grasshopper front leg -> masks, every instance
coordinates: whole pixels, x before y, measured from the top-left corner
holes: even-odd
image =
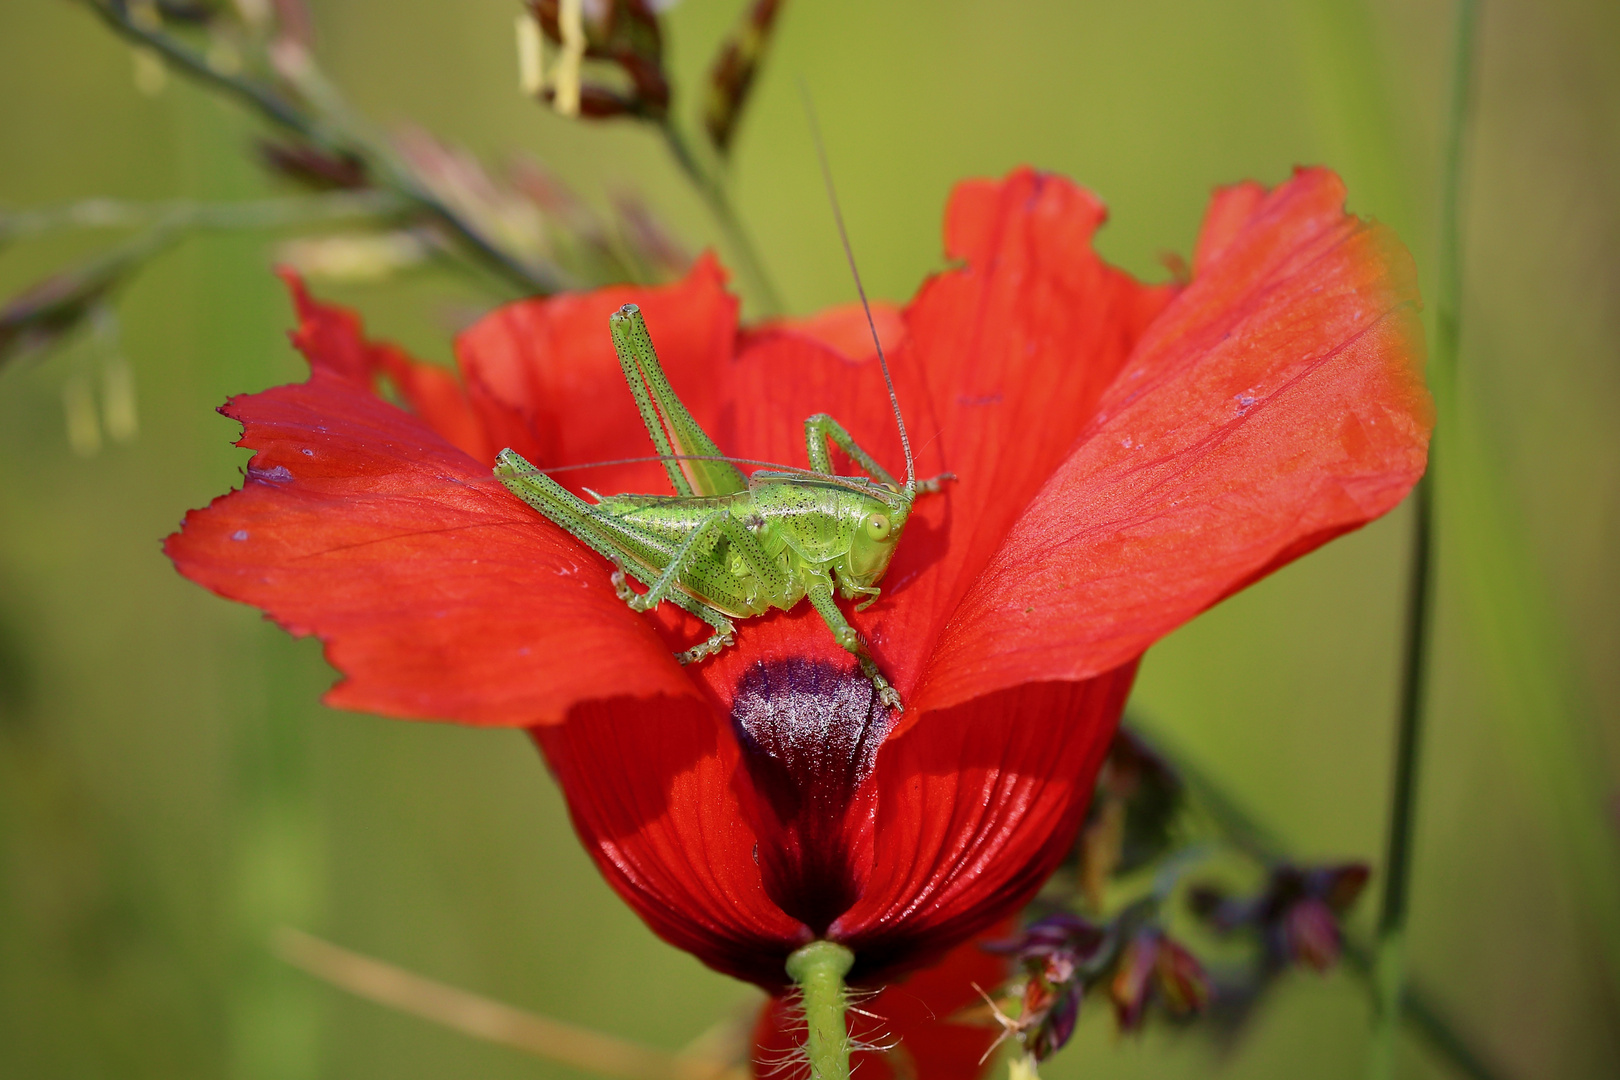
[[[837,446],[842,450],[875,480],[896,490],[901,488],[895,477],[885,469],[866,451],[861,447],[838,421],[828,414],[820,413],[807,418],[804,424],[808,460],[812,470],[827,475],[832,475],[832,464],[828,446],[829,442]]]
[[[808,458],[812,470],[827,475],[833,474],[828,444],[836,445],[875,480],[897,490],[901,488],[896,479],[859,445],[841,424],[829,414],[821,413],[807,418],[804,425]],[[915,483],[915,493],[919,495],[935,494],[941,491],[944,482],[957,479],[954,474],[947,472]]]
[[[847,620],[834,600],[831,581],[820,581],[811,585],[807,592],[811,604],[824,620],[838,645],[855,656],[863,672],[873,685],[881,702],[897,712],[904,711],[897,691],[882,674],[876,663],[867,652],[859,633]]]

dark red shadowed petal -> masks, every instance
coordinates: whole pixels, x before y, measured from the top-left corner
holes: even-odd
[[[255,449],[244,487],[191,514],[164,547],[181,573],[224,596],[260,607],[294,635],[316,634],[326,642],[328,660],[346,676],[325,699],[334,706],[391,715],[522,726],[559,721],[572,702],[613,692],[690,696],[691,686],[649,625],[619,602],[596,559],[489,480],[488,469],[435,434],[422,420],[380,400],[370,390],[371,351],[351,314],[314,304],[295,291],[303,318],[295,339],[312,360],[308,382],[235,398],[222,410],[245,426],[239,445]]]
[[[1033,683],[992,694],[950,709],[931,712],[883,745],[873,779],[877,789],[874,863],[861,899],[835,922],[829,936],[849,946],[857,956],[853,979],[875,978],[921,961],[981,931],[1026,903],[1072,848],[1135,673],[1135,662],[1082,683]]]
[[[1200,246],[1201,275],[1157,320],[1104,398],[1086,435],[1036,497],[950,620],[916,698],[919,709],[936,708],[1032,680],[1087,677],[1116,666],[1220,599],[1315,547],[1387,511],[1402,499],[1424,470],[1432,407],[1421,377],[1423,348],[1411,258],[1387,230],[1343,214],[1343,185],[1325,170],[1307,170],[1253,205],[1253,188],[1228,189],[1217,197],[1209,244]]]
[[[1014,925],[1008,920],[982,936],[956,947],[937,963],[881,990],[875,997],[859,1002],[857,1008],[871,1016],[851,1015],[850,1027],[853,1038],[871,1044],[893,1047],[886,1051],[857,1051],[852,1057],[852,1068],[864,1080],[907,1078],[914,1080],[976,1080],[990,1069],[994,1059],[984,1060],[999,1034],[994,1027],[953,1021],[952,1017],[982,1001],[978,988],[993,992],[1007,977],[1006,959],[988,952],[982,944],[1010,936]],[[754,1036],[754,1076],[762,1078],[791,1074],[771,1071],[781,1062],[792,1060],[802,1044],[801,1019],[791,1002],[775,997],[763,1006]]]
[[[712,709],[620,699],[577,705],[566,722],[534,733],[567,797],[577,830],[604,875],[657,933],[720,970],[773,990],[783,986],[786,956],[816,935],[843,942],[857,953],[851,979],[870,985],[924,963],[1025,904],[1072,846],[1134,673],[1134,664],[1085,683],[1029,685],[929,716],[873,753],[888,719],[873,709],[871,684],[841,665],[789,656],[758,662],[734,695],[728,725]]]
[[[787,915],[766,896],[754,855],[755,839],[735,788],[740,752],[736,740],[705,705],[688,699],[651,701],[618,697],[576,705],[565,722],[532,731],[564,792],[575,827],[605,878],[660,936],[721,971],[768,988],[783,986],[785,957],[812,937],[807,927]]]

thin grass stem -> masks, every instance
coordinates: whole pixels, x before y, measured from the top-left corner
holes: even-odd
[[[263,117],[325,149],[359,154],[372,168],[376,179],[441,223],[479,259],[524,293],[551,294],[569,285],[551,268],[530,264],[502,248],[417,181],[390,156],[339,130],[331,123],[300,108],[298,104],[267,85],[216,69],[202,54],[159,29],[139,25],[124,5],[100,0],[80,0],[112,30],[132,43],[151,48],[176,70],[247,105]]]
[[[208,201],[174,200],[143,202],[98,198],[58,206],[16,211],[0,211],[0,240],[22,239],[64,230],[124,229],[153,227],[180,230],[273,229],[290,225],[378,219],[398,215],[409,207],[405,200],[392,191],[343,191],[320,194],[237,201]]]
[[[729,1080],[737,1070],[728,1062],[713,1060],[700,1053],[674,1054],[633,1043],[614,1036],[519,1009],[425,977],[288,927],[276,933],[272,948],[282,960],[323,981],[359,997],[422,1018],[479,1039],[512,1047],[546,1060],[617,1080]]]
[[[683,133],[673,119],[665,118],[658,125],[668,149],[677,166],[705,203],[719,226],[759,307],[755,316],[768,317],[782,312],[782,303],[761,258],[733,207],[725,187],[718,178],[701,164]]]
[[[1420,759],[1432,641],[1434,537],[1433,514],[1436,445],[1431,445],[1430,468],[1414,491],[1412,552],[1406,620],[1406,634],[1382,900],[1373,959],[1373,974],[1376,1009],[1367,1072],[1370,1080],[1390,1080],[1393,1076],[1405,985],[1405,946]],[[1469,118],[1478,8],[1477,0],[1458,0],[1443,154],[1437,270],[1435,342],[1429,376],[1438,397],[1452,401],[1459,342],[1462,279],[1460,217],[1464,138]]]

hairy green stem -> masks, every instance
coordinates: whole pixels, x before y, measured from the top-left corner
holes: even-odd
[[[848,949],[833,942],[823,940],[810,943],[793,953],[787,960],[786,971],[801,993],[806,1026],[804,1050],[811,1069],[811,1080],[849,1080],[850,1043],[846,1023],[846,994],[844,978],[854,962],[854,954]]]
[[[1433,457],[1436,447],[1431,445],[1431,466],[1414,493],[1413,546],[1407,613],[1407,637],[1396,741],[1396,757],[1382,899],[1373,963],[1376,1010],[1368,1067],[1369,1080],[1389,1080],[1395,1074],[1395,1055],[1405,987],[1405,931],[1408,911],[1418,772],[1432,632],[1434,538],[1433,533]],[[1476,0],[1458,0],[1449,105],[1444,136],[1437,270],[1435,343],[1430,378],[1437,396],[1451,400],[1458,355],[1462,280],[1460,218],[1464,139],[1467,125],[1478,10]]]
[[[781,312],[781,302],[761,259],[753,245],[746,230],[737,216],[722,183],[698,161],[685,137],[672,119],[665,118],[658,124],[673,159],[705,203],[719,225],[760,308],[754,315],[770,316]]]

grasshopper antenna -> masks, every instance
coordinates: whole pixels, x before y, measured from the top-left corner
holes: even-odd
[[[868,300],[858,270],[839,203],[829,162],[818,121],[807,85],[801,78],[799,87],[816,152],[838,231],[861,303],[863,307],[883,374],[902,443],[906,467],[906,492],[915,493],[915,472],[912,451],[895,389]]]

